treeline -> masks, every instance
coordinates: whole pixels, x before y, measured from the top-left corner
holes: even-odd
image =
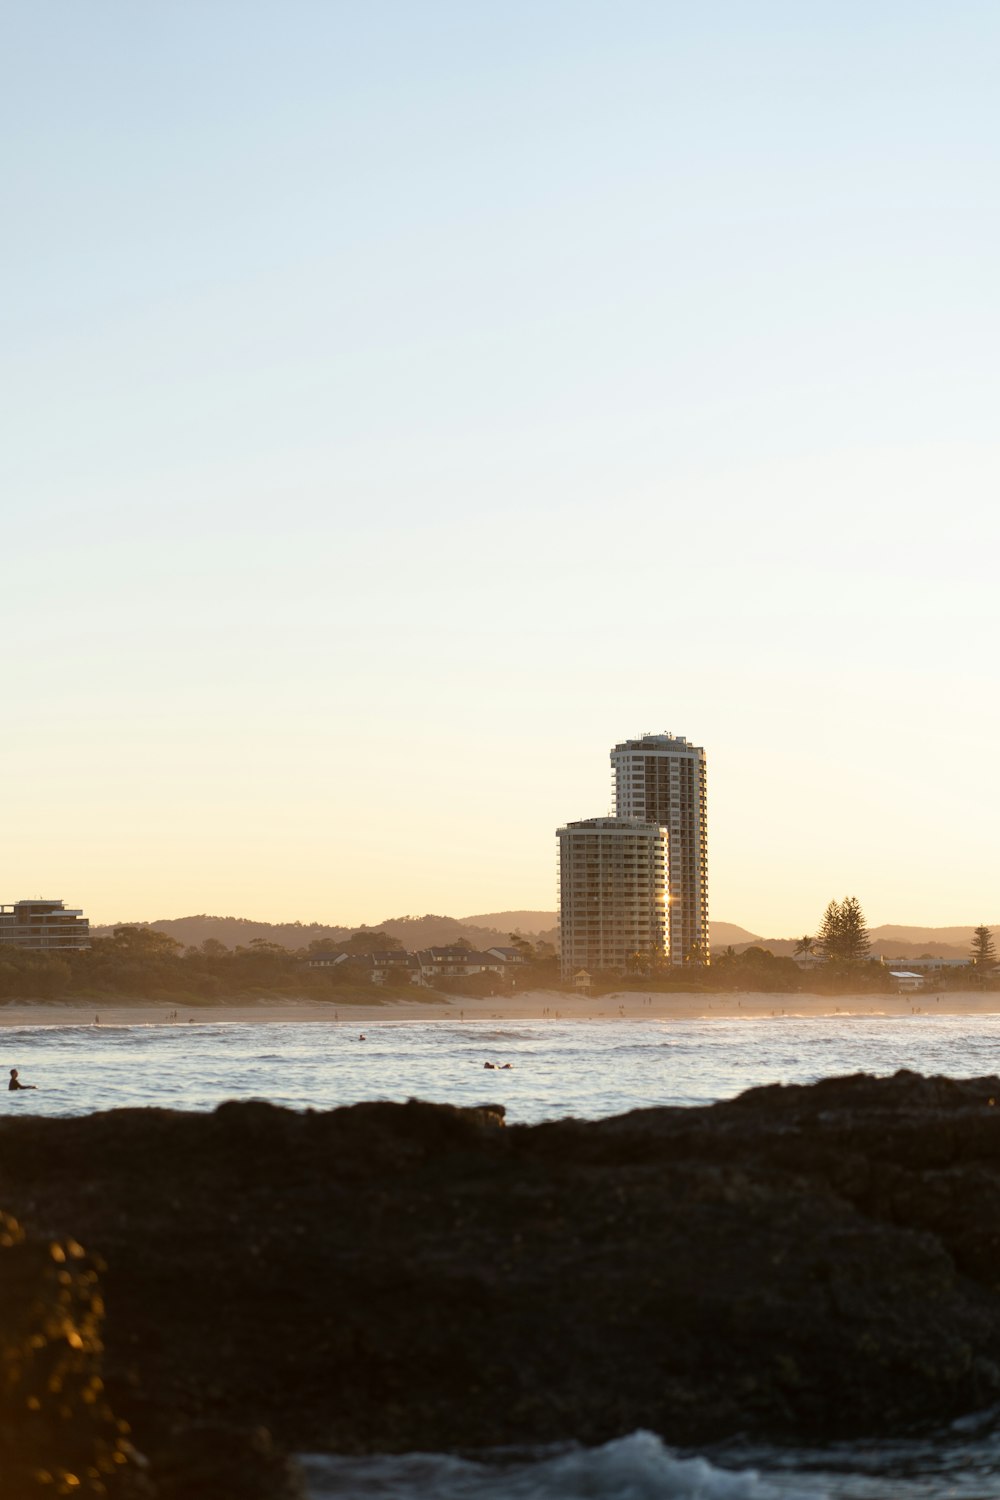
[[[90,949],[57,955],[21,952],[9,947],[0,948],[0,1000],[23,999],[42,1000],[88,998],[99,1000],[150,998],[209,1004],[233,999],[289,996],[350,1001],[353,989],[369,1003],[377,997],[361,964],[348,962],[333,969],[309,969],[302,964],[303,953],[260,939],[232,950],[214,938],[186,950],[168,936],[151,928],[119,927],[108,937],[94,938]]]
[[[162,999],[199,1005],[268,997],[299,997],[343,1003],[377,1003],[380,998],[418,998],[427,991],[410,983],[406,976],[392,977],[379,987],[371,983],[368,954],[403,949],[400,941],[383,932],[359,931],[338,944],[315,940],[307,949],[293,949],[259,938],[233,950],[214,938],[187,949],[154,928],[122,926],[106,937],[95,938],[89,949],[60,955],[19,951],[11,946],[0,947],[0,1001],[82,999],[110,1002],[116,999]],[[526,961],[507,980],[496,975],[476,975],[460,981],[440,979],[432,985],[443,993],[488,994],[555,983],[559,971],[553,949],[546,944],[533,945],[518,936],[513,945],[521,947]],[[317,952],[344,955],[344,962],[330,967],[309,968],[302,960]]]

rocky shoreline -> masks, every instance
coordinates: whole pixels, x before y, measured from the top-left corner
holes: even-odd
[[[71,1492],[91,1496],[293,1496],[298,1484],[286,1452],[450,1449],[574,1439],[595,1443],[646,1426],[677,1445],[715,1442],[736,1434],[807,1443],[926,1429],[1000,1401],[1000,1080],[926,1079],[904,1073],[759,1089],[711,1108],[646,1110],[609,1120],[505,1128],[500,1107],[469,1111],[412,1102],[297,1114],[259,1103],[226,1104],[210,1115],[127,1109],[73,1119],[8,1118],[0,1128],[0,1428],[0,1473],[20,1475],[17,1496],[53,1495],[60,1466],[82,1480]]]

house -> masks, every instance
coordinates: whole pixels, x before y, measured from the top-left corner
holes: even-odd
[[[308,954],[302,961],[304,967],[311,968],[329,968],[345,963],[349,955],[330,951],[317,951]]]
[[[971,967],[971,960],[967,958],[947,958],[938,956],[906,957],[887,957],[879,954],[879,961],[884,965],[890,966],[894,964],[901,968],[905,965],[907,971],[915,973],[942,972],[946,970],[965,969]]]
[[[890,976],[893,980],[898,991],[914,991],[924,988],[927,979],[922,975],[911,971],[896,970],[890,972]]]
[[[388,979],[412,982],[419,982],[421,965],[417,956],[401,950],[388,950],[367,955],[364,960],[368,967],[371,983],[382,984]]]
[[[462,947],[434,947],[418,953],[421,976],[465,977],[486,972],[491,972],[502,976],[505,969],[505,961],[492,952],[480,952]]]

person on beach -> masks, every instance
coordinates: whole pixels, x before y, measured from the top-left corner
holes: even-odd
[[[20,1082],[17,1069],[13,1067],[10,1071],[10,1080],[8,1084],[8,1091],[36,1089],[36,1085],[26,1085]]]

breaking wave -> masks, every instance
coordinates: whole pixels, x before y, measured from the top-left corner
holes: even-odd
[[[436,1500],[777,1500],[778,1492],[762,1481],[754,1470],[730,1473],[701,1458],[679,1458],[652,1433],[640,1431],[597,1448],[544,1449],[530,1456],[502,1451],[477,1459],[427,1453],[362,1458],[308,1457],[302,1459],[312,1500]]]

